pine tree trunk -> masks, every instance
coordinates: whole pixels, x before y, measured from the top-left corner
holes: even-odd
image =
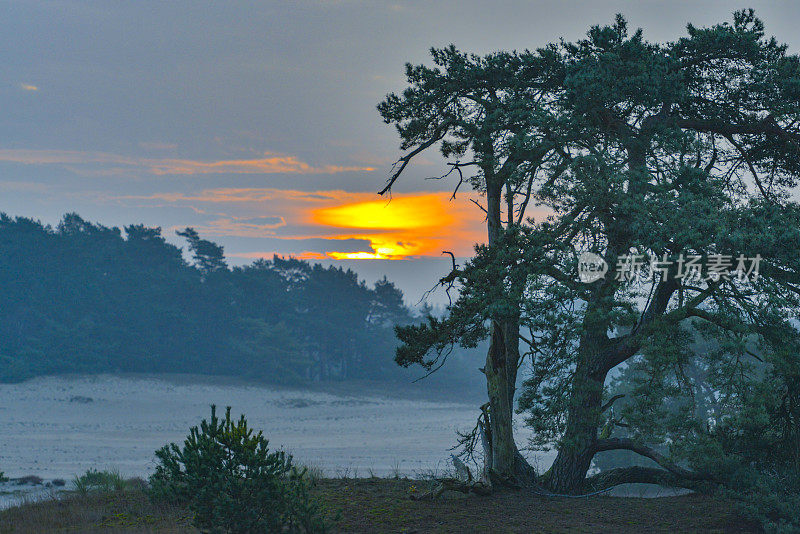
[[[567,426],[556,458],[551,468],[546,484],[554,491],[560,493],[573,493],[581,491],[595,452],[594,448],[601,418],[601,408],[603,385],[605,377],[590,372],[592,358],[582,358],[577,367],[568,413]]]
[[[485,370],[490,408],[491,458],[491,473],[506,479],[514,479],[516,472],[516,461],[518,453],[513,434],[513,401],[515,389],[518,349],[514,351],[513,340],[517,340],[515,329],[519,327],[512,321],[497,322],[493,325],[490,345],[485,366]],[[513,343],[506,343],[510,338]]]
[[[505,317],[493,321],[490,344],[484,369],[487,382],[487,391],[489,399],[489,422],[491,454],[487,459],[489,474],[508,480],[514,480],[517,471],[519,454],[513,436],[513,406],[519,357],[518,339],[519,333],[519,320]],[[487,221],[489,246],[495,244],[503,232],[501,219],[502,183],[493,183],[487,179]]]
[[[602,347],[609,327],[608,318],[611,311],[606,304],[614,293],[600,281],[594,288],[594,295],[587,307],[584,319],[585,329],[580,341],[579,353],[567,417],[567,426],[556,458],[549,473],[547,483],[554,491],[561,493],[574,493],[582,489],[595,452],[595,445],[600,424],[603,388],[608,370],[601,360]],[[630,177],[628,194],[633,197],[641,195],[649,176],[646,159],[649,142],[648,135],[643,135],[627,146]],[[609,257],[616,257],[618,252],[630,249],[626,236],[628,229],[608,220],[609,243],[606,251]]]

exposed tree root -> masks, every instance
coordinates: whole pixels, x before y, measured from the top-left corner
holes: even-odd
[[[524,457],[517,451],[516,455],[515,470],[516,483],[523,487],[540,487],[540,478],[536,471]]]
[[[445,478],[437,479],[437,485],[433,490],[412,498],[416,500],[433,499],[440,497],[446,491],[455,491],[466,494],[473,493],[479,495],[488,495],[502,489],[510,489],[514,490],[527,489],[537,494],[546,491],[538,484],[538,478],[534,469],[518,451],[515,468],[516,477],[506,477],[488,469],[488,476],[484,476],[479,480],[474,479],[471,471],[457,456],[451,455],[456,474],[460,478]]]
[[[645,483],[667,487],[688,489],[699,492],[706,492],[711,488],[710,481],[684,478],[664,469],[634,466],[609,470],[586,478],[584,486],[585,493],[573,494],[562,494],[553,492],[542,486],[539,479],[519,481],[492,475],[492,484],[483,481],[461,480],[453,478],[438,479],[436,488],[424,494],[411,498],[417,500],[436,499],[446,491],[455,491],[466,494],[471,493],[484,496],[503,490],[515,490],[534,494],[546,498],[586,498],[602,494],[620,485],[632,483]]]
[[[486,468],[480,480],[475,480],[470,470],[458,457],[453,455],[452,459],[458,478],[439,478],[437,487],[415,499],[436,499],[446,491],[455,491],[467,494],[488,495],[494,492],[504,490],[519,490],[548,498],[584,498],[604,493],[620,485],[634,483],[643,483],[675,488],[682,488],[700,492],[708,491],[714,484],[713,478],[706,474],[694,472],[679,466],[654,449],[626,438],[608,438],[597,440],[593,448],[595,452],[624,449],[629,450],[655,461],[661,468],[653,468],[637,466],[608,470],[586,478],[581,486],[583,493],[569,494],[557,493],[547,489],[547,475],[539,476],[534,469],[517,450],[513,476],[505,476]],[[480,417],[476,428],[469,434],[462,436],[464,441],[473,447],[478,437],[482,439],[486,455],[492,452],[486,438]]]
[[[466,494],[473,493],[479,495],[488,495],[492,493],[492,486],[488,485],[481,481],[467,481],[451,478],[437,479],[438,484],[436,488],[419,496],[410,497],[415,500],[432,500],[438,498],[446,491],[455,491]]]

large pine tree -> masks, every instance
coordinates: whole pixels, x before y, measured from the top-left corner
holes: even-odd
[[[439,146],[453,173],[485,195],[489,240],[466,266],[445,277],[442,283],[459,282],[460,294],[447,319],[399,329],[398,363],[432,366],[451,343],[469,345],[486,336],[492,337],[485,371],[489,403],[483,415],[488,480],[542,483],[553,491],[571,493],[623,482],[656,482],[694,487],[722,477],[709,462],[679,463],[682,443],[718,442],[723,420],[697,420],[687,406],[681,433],[647,431],[658,417],[635,417],[632,402],[627,423],[616,418],[606,385],[614,371],[636,362],[659,399],[638,402],[639,413],[654,413],[667,395],[691,405],[697,381],[686,378],[683,369],[695,357],[690,326],[718,340],[720,349],[706,359],[704,380],[736,410],[760,404],[766,411],[775,408],[774,395],[744,395],[769,379],[781,408],[798,416],[798,311],[800,307],[800,206],[791,199],[800,169],[800,59],[774,40],[765,38],[763,26],[750,10],[735,13],[733,21],[706,28],[688,27],[688,35],[672,43],[648,43],[640,30],[631,35],[622,16],[609,26],[592,28],[583,41],[550,45],[539,50],[470,56],[451,48],[432,51],[435,67],[407,66],[409,86],[401,95],[390,95],[378,107],[385,121],[396,125],[406,151],[389,181],[386,192],[416,155]],[[556,447],[559,453],[549,472],[535,478],[516,451],[511,425],[517,370],[525,361],[531,370],[519,401],[536,431],[538,445]],[[659,467],[630,467],[586,478],[595,454],[621,448],[654,460]],[[605,261],[610,273],[591,284],[579,279],[578,256],[588,251]],[[646,261],[639,277],[615,276],[617,267],[632,257],[659,258],[660,265]],[[737,276],[739,255],[761,258],[758,278]],[[682,276],[682,259],[697,255],[705,270],[699,279]],[[533,203],[550,214],[541,220],[525,220],[525,209]],[[720,277],[706,275],[718,258]]]

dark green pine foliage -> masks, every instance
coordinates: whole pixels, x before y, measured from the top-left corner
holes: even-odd
[[[403,303],[402,293],[386,279],[369,288],[351,270],[310,264],[292,259],[259,260],[247,266],[229,268],[220,246],[201,238],[191,227],[178,233],[188,240],[192,263],[185,262],[181,250],[164,239],[159,228],[131,225],[121,229],[91,223],[71,213],[54,228],[33,220],[0,215],[0,380],[20,380],[42,374],[115,372],[160,372],[234,375],[281,383],[359,378],[407,380],[415,374],[397,369],[390,360],[396,344],[392,327],[410,322],[411,314]]]
[[[150,491],[153,498],[187,505],[194,515],[193,525],[205,532],[236,533],[278,532],[315,534],[325,532],[327,528],[322,518],[320,505],[311,498],[309,492],[310,482],[305,470],[294,467],[291,456],[281,451],[269,451],[267,440],[260,431],[256,433],[248,425],[243,414],[238,421],[232,420],[228,406],[223,420],[216,416],[216,407],[212,405],[210,420],[203,420],[199,427],[192,427],[182,446],[173,443],[156,451],[157,464],[155,472],[150,478]]]
[[[705,28],[688,26],[687,35],[671,43],[647,43],[641,30],[630,33],[621,15],[611,25],[591,27],[585,40],[552,44],[535,51],[495,53],[485,57],[465,55],[451,47],[433,51],[434,67],[407,66],[409,88],[400,95],[390,95],[379,107],[385,121],[396,125],[406,151],[398,167],[430,147],[437,147],[486,198],[491,219],[492,199],[486,178],[504,173],[503,235],[476,249],[475,258],[445,279],[460,285],[460,294],[446,318],[400,329],[399,363],[433,366],[452,343],[471,345],[516,316],[518,330],[505,329],[506,346],[519,344],[525,381],[516,405],[536,432],[532,446],[557,449],[555,464],[536,481],[560,493],[578,493],[624,482],[658,482],[700,489],[721,486],[754,493],[763,504],[776,500],[767,516],[774,525],[798,528],[797,503],[800,276],[800,207],[796,200],[800,163],[800,58],[769,36],[751,9],[735,13],[732,21]],[[680,279],[676,269],[681,255],[700,255],[705,266],[716,255],[753,257],[762,256],[758,278]],[[665,279],[647,269],[632,283],[614,277],[618,262],[630,254],[666,259],[672,264]],[[623,467],[587,477],[595,455],[624,450],[643,457],[649,465]],[[610,267],[611,275],[590,285],[578,280],[577,257],[584,250],[600,255]],[[714,349],[700,351],[698,338]]]

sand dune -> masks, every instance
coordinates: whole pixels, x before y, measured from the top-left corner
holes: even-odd
[[[182,440],[188,429],[209,414],[209,404],[214,403],[221,407],[230,405],[234,414],[244,413],[253,427],[263,429],[273,448],[282,448],[294,454],[298,461],[318,466],[331,476],[339,474],[387,476],[397,470],[408,475],[444,468],[456,439],[455,431],[473,427],[477,408],[471,404],[408,400],[383,397],[377,394],[349,395],[241,384],[216,384],[210,379],[193,381],[159,377],[122,377],[102,375],[91,377],[45,377],[18,384],[0,384],[0,468],[9,476],[37,475],[43,478],[69,478],[90,468],[116,468],[127,476],[145,476],[153,470],[153,451],[168,442]]]

